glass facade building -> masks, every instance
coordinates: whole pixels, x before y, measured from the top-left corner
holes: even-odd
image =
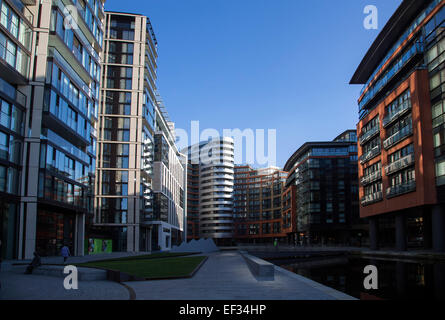
[[[31,259],[35,250],[42,256],[58,255],[62,246],[67,245],[73,254],[83,254],[85,224],[92,213],[92,197],[94,185],[96,152],[95,148],[97,112],[99,101],[99,90],[104,14],[103,8],[104,2],[100,0],[80,0],[48,2],[0,0],[0,97],[1,109],[0,134],[1,146],[0,169],[0,192],[4,194],[1,201],[2,259]],[[74,18],[71,24],[66,23],[69,11]]]
[[[162,101],[156,87],[156,77],[157,41],[150,22],[147,16],[123,13],[105,12],[105,24],[103,74],[101,85],[101,99],[98,124],[98,153],[94,223],[89,236],[93,238],[112,240],[113,251],[148,251],[162,249],[170,249],[172,244],[176,244],[183,230],[184,205],[180,206],[180,202],[184,197],[184,173],[175,144],[173,136]],[[176,184],[168,184],[169,189],[156,184],[173,171]]]
[[[289,242],[304,245],[360,245],[366,241],[367,231],[365,226],[361,225],[358,208],[357,137],[355,130],[348,130],[330,142],[309,142],[300,147],[293,156],[289,159],[284,168],[288,175],[283,196],[283,231],[288,234]]]

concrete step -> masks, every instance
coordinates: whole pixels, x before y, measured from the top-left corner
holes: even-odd
[[[78,267],[78,281],[88,281],[107,280],[107,271],[98,269]],[[63,273],[65,266],[59,266],[43,265],[33,270],[33,274],[50,276],[64,278],[68,275]]]

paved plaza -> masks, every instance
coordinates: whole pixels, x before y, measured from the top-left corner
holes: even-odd
[[[0,293],[0,299],[46,299],[51,300],[68,299],[83,299],[87,300],[102,299],[111,299],[126,300],[132,297],[141,300],[325,300],[352,299],[352,297],[275,266],[275,281],[259,281],[253,276],[241,255],[235,251],[226,251],[209,254],[208,259],[194,277],[186,279],[133,282],[128,282],[123,285],[109,281],[79,281],[79,290],[64,290],[62,278],[37,275],[24,275],[24,266],[14,266],[13,270],[0,272],[0,279],[2,286]],[[73,260],[84,260],[88,258],[73,258]]]

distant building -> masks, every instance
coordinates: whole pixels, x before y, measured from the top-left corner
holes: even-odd
[[[359,220],[358,196],[357,153],[357,138],[355,130],[348,130],[337,137],[334,141],[326,142],[308,142],[299,148],[286,163],[284,170],[289,172],[283,194],[283,232],[287,233],[290,241],[298,244],[309,245],[332,245],[336,244],[347,245],[359,245],[367,238],[366,229]]]
[[[409,247],[433,248],[439,251],[445,251],[445,76],[444,71],[445,51],[444,24],[445,14],[444,1],[434,0],[404,0],[380,33],[364,57],[351,80],[351,84],[365,84],[358,101],[360,119],[358,126],[359,142],[358,146],[360,187],[360,215],[369,219],[371,244],[372,249],[380,247],[395,247],[400,250],[405,250]]]
[[[249,166],[235,166],[234,199],[233,215],[234,217],[234,240],[238,243],[273,243],[275,239],[286,239],[287,234],[283,232],[282,225],[282,194],[286,180],[287,173],[277,168],[273,167],[261,169],[253,169]]]
[[[181,151],[188,156],[188,190],[188,239],[207,238],[213,239],[217,245],[231,245],[233,242],[233,229],[234,225],[233,216],[233,197],[234,175],[234,144],[233,139],[225,137],[199,143]]]

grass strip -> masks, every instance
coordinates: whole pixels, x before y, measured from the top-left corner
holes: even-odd
[[[125,257],[108,259],[98,260],[91,261],[91,263],[100,262],[104,262],[123,261],[143,260],[154,259],[168,258],[186,256],[192,255],[199,254],[199,252],[183,253],[176,253],[164,252],[162,253],[156,253],[144,255],[133,256],[129,256]]]
[[[118,261],[111,261],[93,262],[78,264],[79,267],[85,267],[98,268],[119,271],[140,278],[151,279],[185,277],[189,276],[206,257],[204,256],[198,256],[194,257],[175,257],[163,259],[164,258],[154,259],[142,259]]]

